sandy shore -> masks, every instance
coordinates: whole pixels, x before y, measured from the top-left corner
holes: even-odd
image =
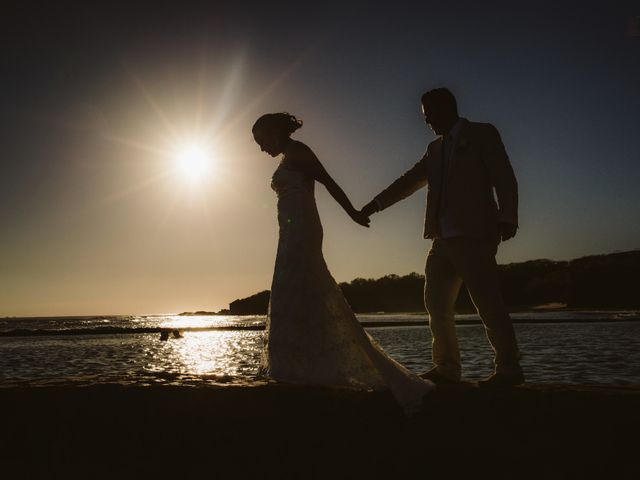
[[[424,413],[406,420],[388,394],[255,383],[250,385],[202,387],[125,387],[117,385],[100,385],[85,387],[0,388],[0,403],[3,415],[0,451],[3,478],[225,478],[481,478],[504,479],[533,478],[640,478],[640,459],[637,451],[640,428],[640,387],[600,387],[549,385],[532,385],[496,391],[481,390],[469,384],[442,388],[425,401]]]

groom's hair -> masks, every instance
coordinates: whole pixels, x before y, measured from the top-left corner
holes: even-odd
[[[452,92],[446,88],[442,87],[427,91],[422,96],[421,101],[424,106],[433,106],[442,108],[448,110],[452,109],[457,115],[457,102]]]

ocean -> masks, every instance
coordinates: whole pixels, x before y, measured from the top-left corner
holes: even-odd
[[[9,318],[0,319],[0,387],[63,385],[90,385],[98,383],[115,383],[131,385],[193,385],[247,382],[256,376],[264,334],[265,316],[207,316],[143,315],[139,316],[112,316]],[[522,364],[529,383],[554,382],[581,384],[640,384],[640,311],[561,311],[557,312],[529,312],[512,314],[522,354]],[[375,314],[357,316],[367,330],[391,356],[416,373],[431,367],[431,338],[424,314]],[[457,328],[463,363],[463,378],[474,381],[492,373],[493,355],[477,315],[459,315]],[[179,330],[181,338],[170,334],[166,342],[160,339],[162,329]]]

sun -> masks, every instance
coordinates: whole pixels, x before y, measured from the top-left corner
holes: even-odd
[[[212,167],[213,159],[211,148],[202,144],[194,143],[187,143],[179,147],[176,152],[175,158],[177,168],[183,177],[191,181],[195,181],[202,180],[209,175]]]

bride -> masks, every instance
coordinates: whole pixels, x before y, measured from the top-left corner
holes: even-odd
[[[267,334],[260,373],[278,381],[301,384],[338,385],[361,389],[389,389],[403,409],[408,413],[420,410],[423,395],[435,388],[434,384],[415,375],[391,358],[362,328],[328,269],[322,254],[323,232],[314,197],[314,186],[316,181],[323,184],[332,196],[353,220],[363,226],[368,226],[370,220],[355,209],[343,191],[327,172],[309,147],[291,138],[291,134],[302,126],[302,121],[287,113],[272,113],[261,116],[251,129],[255,140],[262,150],[273,157],[283,156],[273,175],[271,184],[278,197],[279,240],[273,277],[267,324]]]

